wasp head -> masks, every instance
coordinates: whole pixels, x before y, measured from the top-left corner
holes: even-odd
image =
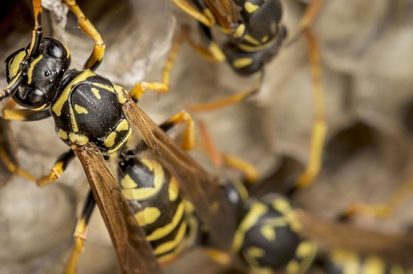
[[[68,68],[70,64],[70,55],[68,50],[62,43],[55,39],[49,38],[43,38],[41,41],[35,54],[29,54],[29,49],[30,45],[11,54],[6,60],[6,75],[8,83],[12,82],[19,78],[18,84],[15,88],[13,98],[18,104],[31,109],[43,109],[49,106],[56,96],[56,89],[65,72]]]

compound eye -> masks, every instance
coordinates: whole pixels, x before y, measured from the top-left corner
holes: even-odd
[[[36,89],[31,89],[27,96],[27,100],[29,104],[33,107],[39,107],[45,104],[46,100],[46,97],[43,91]]]
[[[56,58],[62,58],[64,54],[63,51],[63,50],[60,46],[53,44],[52,44],[48,47],[47,51],[50,56]]]

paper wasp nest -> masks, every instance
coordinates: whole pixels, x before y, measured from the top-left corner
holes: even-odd
[[[317,214],[330,217],[353,202],[384,202],[402,182],[411,176],[411,134],[407,129],[403,120],[413,99],[413,38],[412,23],[413,3],[409,0],[344,1],[328,0],[320,14],[314,29],[321,47],[323,80],[327,110],[328,134],[323,170],[313,186],[301,192],[295,203]],[[218,150],[236,155],[255,164],[263,176],[270,175],[285,163],[282,159],[289,158],[301,168],[308,160],[313,114],[312,95],[306,44],[302,38],[282,51],[267,67],[264,84],[259,94],[243,104],[195,116],[206,122]],[[60,273],[70,248],[74,226],[88,186],[79,163],[75,160],[58,183],[41,189],[22,179],[8,176],[3,168],[0,196],[0,274],[28,273]],[[78,3],[101,32],[107,46],[106,54],[98,73],[128,88],[139,80],[154,81],[160,80],[163,61],[176,27],[183,22],[193,24],[192,20],[176,9],[166,0],[95,1],[85,0]],[[225,64],[213,64],[201,58],[187,45],[183,45],[172,74],[170,94],[161,95],[147,92],[140,104],[157,123],[193,103],[210,101],[253,86],[255,80],[238,78]],[[19,149],[16,157],[22,166],[38,175],[46,173],[58,155],[68,149],[55,135],[52,121],[48,119],[41,122],[28,123],[10,122]],[[42,4],[53,11],[44,12],[43,23],[46,33],[57,37],[66,43],[72,55],[72,67],[80,69],[90,52],[93,45],[78,28],[73,15],[67,16],[67,10],[58,0],[46,0]],[[30,1],[18,2],[8,1],[0,13],[0,57],[3,61],[12,51],[28,45],[31,37],[32,22]],[[82,257],[79,273],[96,274],[115,273],[116,259],[99,213],[95,212],[89,232],[86,250]],[[413,217],[407,208],[413,202],[408,202],[388,221],[373,221],[368,218],[357,218],[357,224],[386,231],[402,231],[412,224]],[[305,6],[298,1],[284,0],[284,21],[292,34]],[[171,266],[166,273],[191,273],[190,269],[200,269],[205,263],[191,258],[201,256],[197,252]],[[1,86],[5,86],[4,66],[0,71]],[[220,273],[213,268],[208,263],[207,273]],[[179,20],[174,20],[174,15],[179,15]]]

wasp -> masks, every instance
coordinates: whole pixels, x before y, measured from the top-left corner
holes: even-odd
[[[258,92],[263,81],[265,66],[275,58],[284,45],[288,45],[297,38],[299,33],[303,33],[307,43],[314,103],[314,120],[312,129],[308,162],[303,173],[297,180],[294,188],[302,188],[311,184],[321,169],[323,148],[327,132],[327,124],[325,120],[325,107],[321,68],[320,51],[315,35],[311,29],[311,25],[323,4],[320,0],[311,1],[298,25],[297,31],[292,35],[290,40],[286,42],[287,36],[287,30],[282,21],[283,9],[280,0],[257,1],[253,0],[226,0],[222,1],[214,0],[171,0],[176,6],[198,21],[199,31],[201,38],[201,43],[193,40],[189,34],[188,29],[184,28],[184,35],[194,49],[207,59],[219,62],[226,61],[235,72],[243,77],[259,74],[257,85],[249,90],[237,93],[226,98],[212,102],[196,104],[189,106],[188,111],[195,112],[211,110],[238,103],[245,100]],[[223,40],[214,32],[214,28],[218,29],[218,33],[222,34]]]
[[[6,73],[8,85],[0,93],[0,100],[10,97],[23,109],[4,108],[3,116],[6,120],[33,121],[53,117],[58,137],[69,146],[70,150],[60,155],[48,174],[36,180],[37,185],[45,185],[57,180],[75,156],[81,161],[90,185],[94,200],[98,206],[108,229],[123,273],[160,273],[160,268],[142,229],[139,225],[107,163],[129,146],[134,147],[135,137],[140,136],[141,140],[163,167],[176,177],[184,196],[194,204],[195,210],[210,231],[216,243],[224,249],[228,248],[235,225],[231,223],[230,208],[220,191],[215,179],[204,170],[166,135],[136,104],[143,92],[141,83],[131,93],[94,72],[103,60],[105,45],[101,36],[74,0],[63,1],[78,19],[79,26],[95,43],[92,53],[86,62],[82,71],[70,69],[71,56],[69,50],[59,41],[53,38],[43,37],[41,20],[42,10],[41,0],[33,0],[34,24],[30,45],[11,54],[6,61]]]

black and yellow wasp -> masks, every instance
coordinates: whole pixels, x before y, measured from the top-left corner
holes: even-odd
[[[180,148],[171,141],[165,134],[135,103],[148,85],[137,84],[130,95],[121,87],[94,72],[103,58],[105,46],[102,37],[83,13],[74,0],[63,1],[77,18],[80,27],[95,43],[93,50],[82,71],[70,69],[70,54],[68,49],[56,39],[43,37],[41,21],[42,7],[40,0],[33,0],[33,6],[35,22],[31,42],[28,47],[16,51],[7,58],[6,69],[8,85],[0,92],[0,100],[10,97],[24,109],[4,108],[3,117],[8,120],[33,121],[53,116],[58,137],[72,148],[60,156],[52,168],[50,174],[37,180],[38,185],[44,185],[57,179],[76,155],[82,163],[90,184],[93,196],[89,201],[98,205],[111,236],[118,258],[123,273],[160,273],[160,268],[142,229],[139,225],[122,193],[117,181],[108,168],[105,160],[116,159],[118,154],[129,148],[135,151],[143,147],[149,149],[162,166],[176,178],[185,197],[194,204],[194,210],[208,228],[216,244],[225,249],[229,248],[235,225],[232,221],[230,208],[219,189],[214,178],[207,173]],[[81,250],[82,241],[76,241],[77,250]],[[140,136],[142,140],[135,140],[134,136]]]
[[[234,71],[242,76],[248,76],[259,72],[259,82],[257,86],[247,90],[216,101],[191,105],[187,110],[194,112],[211,110],[240,102],[258,92],[263,80],[265,66],[274,59],[285,42],[287,35],[287,30],[282,21],[283,7],[279,0],[171,0],[176,6],[198,21],[201,39],[201,43],[194,41],[189,34],[186,27],[184,33],[187,39],[194,49],[207,59],[219,62],[226,61]],[[303,33],[307,43],[311,78],[311,83],[314,100],[314,120],[312,128],[309,160],[302,175],[297,179],[296,188],[308,186],[315,178],[321,168],[323,148],[327,132],[327,124],[325,118],[325,107],[323,87],[321,75],[321,61],[319,47],[314,33],[311,29],[311,25],[323,4],[323,0],[311,0],[295,32],[287,44],[296,39],[298,33]],[[223,40],[213,31],[215,26],[223,35]]]

